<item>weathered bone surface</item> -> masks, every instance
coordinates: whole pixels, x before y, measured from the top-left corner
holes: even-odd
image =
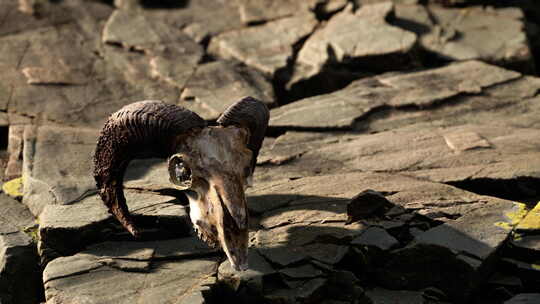
[[[102,130],[95,153],[95,169],[94,174],[101,197],[110,211],[132,235],[137,237],[140,233],[129,212],[123,192],[123,178],[127,166],[133,158],[169,157],[169,173],[171,182],[187,192],[190,203],[190,217],[200,237],[210,245],[219,245],[224,249],[234,269],[247,269],[248,223],[247,207],[244,191],[252,174],[258,153],[262,143],[269,118],[269,111],[265,104],[251,97],[247,97],[230,106],[218,119],[218,126],[206,127],[206,122],[196,114],[184,108],[156,101],[144,101],[131,104],[112,114]]]

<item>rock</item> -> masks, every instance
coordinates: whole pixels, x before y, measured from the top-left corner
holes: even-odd
[[[11,35],[15,35],[24,32],[28,32],[45,28],[68,24],[69,23],[77,23],[83,28],[87,29],[96,23],[106,18],[111,13],[112,8],[104,3],[93,1],[72,1],[61,3],[51,3],[47,1],[33,0],[20,0],[18,1],[4,1],[0,6],[0,11],[5,12],[2,29],[0,29],[0,37]]]
[[[283,127],[288,126],[311,128],[348,129],[352,127],[355,122],[360,120],[368,114],[384,107],[399,108],[409,106],[417,106],[423,108],[447,101],[452,97],[462,94],[473,94],[481,93],[483,89],[520,77],[519,73],[509,71],[477,61],[467,61],[453,64],[440,68],[405,74],[385,74],[373,78],[357,80],[344,89],[333,93],[308,98],[271,110],[270,125]],[[478,79],[474,84],[469,81],[469,76]],[[327,112],[328,105],[332,106],[333,111]]]
[[[354,222],[361,219],[369,217],[373,215],[385,207],[390,208],[392,204],[385,198],[382,194],[372,190],[366,190],[353,197],[347,206],[347,215],[348,217],[347,222],[349,223]]]
[[[306,282],[302,285],[297,288],[293,289],[281,289],[274,291],[264,297],[272,302],[285,303],[290,303],[295,301],[299,301],[307,303],[315,303],[319,301],[323,298],[324,288],[328,280],[321,278],[316,278]]]
[[[265,166],[257,170],[255,174],[259,180],[271,180],[273,176],[286,177],[339,173],[344,171],[401,172],[438,182],[451,183],[467,189],[477,181],[479,185],[475,189],[491,189],[501,192],[502,197],[515,197],[522,193],[528,196],[534,196],[536,192],[534,182],[538,177],[537,151],[532,144],[538,137],[538,128],[529,128],[492,125],[492,118],[485,117],[486,121],[473,125],[454,126],[445,128],[437,128],[426,126],[422,128],[406,127],[380,133],[350,136],[326,135],[320,139],[310,134],[289,132],[277,139],[271,150],[263,150],[262,155],[272,159],[275,151],[276,157],[281,156],[280,144],[302,137],[295,146],[286,147],[288,155],[298,155],[293,162],[276,166]],[[461,147],[459,153],[447,145],[445,135],[472,134],[483,140],[479,145],[454,138],[452,144]],[[445,218],[445,214],[431,210],[425,214],[433,218]],[[512,186],[507,189],[497,186],[496,183],[504,181]],[[309,144],[304,144],[304,140],[313,139]],[[484,142],[490,143],[487,148]]]
[[[205,1],[184,2],[168,1],[171,3],[147,1],[127,0],[116,0],[116,6],[121,9],[128,10],[133,10],[145,15],[150,19],[161,20],[171,27],[182,31],[188,35],[198,43],[203,43],[217,34],[242,27],[242,24],[237,4],[234,2],[225,2],[217,0]]]
[[[4,72],[0,79],[3,83],[0,89],[0,108],[5,110],[36,119],[49,124],[53,122],[74,126],[101,127],[108,116],[124,105],[139,100],[157,98],[167,99],[163,92],[152,92],[151,86],[145,84],[133,85],[125,81],[124,74],[127,70],[120,70],[105,60],[96,59],[96,53],[101,53],[100,45],[95,46],[92,40],[87,37],[88,34],[75,24],[67,24],[59,29],[47,28],[38,32],[32,31],[2,38],[0,51],[5,54],[0,61],[0,66]],[[57,84],[59,78],[53,79],[46,75],[61,72],[66,81],[62,80],[62,85]],[[29,80],[47,84],[28,84]],[[104,107],[100,100],[110,100]],[[23,70],[27,72],[28,80],[23,73]],[[76,83],[67,83],[74,79]],[[178,99],[178,91],[174,98]],[[94,34],[100,32],[96,29]],[[6,110],[8,102],[10,106]]]
[[[32,237],[24,232],[26,228],[34,225],[34,219],[30,212],[21,204],[2,194],[0,196],[0,207],[2,211],[0,215],[0,302],[8,304],[23,303],[35,303],[39,302],[42,295],[42,286],[39,259],[36,248],[35,242]]]
[[[357,236],[368,236],[365,225],[352,230],[343,220],[337,222],[338,215],[346,213],[346,207],[336,208],[347,203],[337,199],[355,195],[358,190],[371,189],[387,194],[388,200],[402,207],[414,204],[416,210],[437,210],[449,215],[447,223],[431,228],[418,235],[413,243],[404,248],[391,251],[389,259],[378,273],[379,282],[386,288],[399,289],[415,289],[433,286],[442,290],[454,301],[464,301],[480,283],[483,277],[493,269],[494,254],[511,234],[511,230],[525,214],[521,205],[504,200],[470,193],[450,186],[404,176],[394,173],[388,174],[363,172],[305,177],[286,182],[278,181],[262,183],[259,193],[255,187],[251,194],[262,198],[267,193],[275,196],[282,193],[288,193],[288,206],[265,212],[261,216],[261,224],[269,228],[257,232],[253,245],[271,262],[284,266],[315,257],[316,250],[310,249],[307,244],[328,244],[328,240],[350,241]],[[316,224],[315,219],[333,218],[334,223]],[[330,218],[330,209],[337,213]],[[337,261],[321,260],[326,263],[334,263]],[[356,189],[350,185],[362,185]],[[382,228],[370,228],[376,232]]]
[[[224,33],[217,36],[212,39],[208,49],[210,53],[225,59],[235,59],[245,63],[247,65],[255,68],[270,76],[274,76],[276,72],[287,67],[288,62],[293,55],[293,45],[311,33],[317,24],[317,21],[312,14],[307,13],[289,17],[266,23],[262,25]]]
[[[370,299],[373,304],[399,303],[408,304],[419,304],[426,303],[422,295],[422,292],[415,291],[395,290],[390,290],[379,288],[374,289],[365,291],[366,297]]]
[[[48,264],[43,274],[43,280],[45,284],[45,296],[48,303],[58,303],[58,301],[86,301],[90,303],[132,303],[138,299],[145,302],[162,303],[167,303],[171,301],[181,301],[194,300],[201,297],[197,294],[208,290],[206,285],[215,284],[215,279],[211,277],[217,270],[218,264],[216,258],[197,258],[174,260],[175,255],[167,255],[159,260],[148,254],[140,255],[139,252],[151,251],[160,246],[160,242],[144,243],[139,243],[124,254],[109,255],[116,251],[120,244],[112,242],[99,248],[67,257],[62,257],[55,259]],[[177,247],[181,252],[183,243],[177,242]],[[139,248],[133,253],[129,251]]]
[[[272,20],[291,16],[296,14],[308,12],[310,3],[315,1],[294,1],[289,0],[269,1],[255,1],[243,0],[239,2],[239,9],[242,22],[246,24]]]
[[[40,239],[46,246],[63,255],[73,254],[87,245],[93,243],[104,240],[111,235],[111,225],[112,215],[108,213],[99,195],[91,195],[76,203],[64,205],[46,205],[39,217],[40,221],[39,233]],[[150,193],[141,193],[134,191],[125,191],[126,200],[132,214],[136,217],[137,223],[162,228],[161,234],[188,235],[191,231],[191,224],[188,216],[183,206],[179,205],[173,197],[158,195]]]
[[[504,304],[530,304],[537,303],[540,299],[540,293],[523,293],[517,295],[513,297],[509,300],[504,302]]]
[[[516,231],[523,233],[534,234],[540,232],[540,202],[536,204],[536,205],[533,209],[529,211],[525,217],[520,221],[519,222],[516,227]]]
[[[488,260],[491,255],[503,244],[508,236],[508,231],[506,228],[518,219],[514,219],[512,215],[521,207],[508,201],[490,198],[490,203],[484,208],[480,208],[470,211],[454,221],[432,228],[415,238],[415,243],[437,245],[450,249],[456,252],[465,253],[469,256],[474,257],[480,260]],[[481,223],[476,220],[479,218],[483,218]]]
[[[448,60],[462,60],[477,59],[482,60],[516,69],[526,73],[534,73],[534,60],[527,39],[525,28],[523,12],[518,8],[507,8],[495,9],[488,7],[469,7],[461,9],[456,9],[433,6],[426,7],[420,6],[397,5],[395,10],[399,25],[408,30],[415,32],[419,37],[419,42],[422,48],[431,53]],[[430,18],[426,17],[428,9]],[[508,41],[506,44],[501,41]]]
[[[489,284],[508,287],[508,288],[521,289],[523,286],[522,281],[519,277],[515,276],[511,276],[500,273],[496,273],[492,276],[491,276],[488,282]]]
[[[328,276],[328,283],[327,298],[336,299],[347,301],[344,303],[350,303],[355,300],[359,299],[363,299],[364,295],[364,290],[361,286],[360,280],[352,272],[343,270],[337,270],[332,272]]]
[[[230,104],[247,96],[251,96],[264,102],[270,107],[275,106],[275,98],[271,83],[265,79],[261,73],[244,66],[224,61],[217,61],[198,66],[195,72],[190,78],[186,85],[181,97],[185,101],[184,106],[196,112],[202,117],[207,120],[216,119]]]
[[[138,50],[146,53],[151,57],[150,61],[150,65],[152,69],[152,75],[170,84],[181,88],[185,87],[187,81],[194,71],[197,64],[202,58],[202,48],[186,34],[178,33],[178,29],[166,23],[163,19],[153,18],[134,10],[118,10],[113,13],[105,26],[103,33],[103,43],[121,44],[124,48]]]
[[[250,289],[260,294],[263,292],[264,286],[263,281],[266,276],[276,273],[275,271],[269,263],[254,249],[250,249],[248,252],[248,258],[249,266],[248,270],[241,272],[237,272],[232,269],[228,260],[224,262],[219,266],[218,275],[218,280],[230,286],[233,290],[238,291],[241,285],[244,284]]]
[[[455,300],[467,298],[471,293],[494,268],[493,262],[496,251],[504,244],[509,232],[504,224],[512,221],[510,214],[514,213],[519,207],[510,202],[491,198],[491,202],[485,207],[479,207],[455,220],[433,228],[415,237],[414,242],[408,246],[395,252],[379,277],[384,285],[391,288],[400,288],[413,289],[430,286],[434,286],[442,290]],[[434,274],[429,274],[425,271],[431,273],[441,271],[444,275],[445,279]],[[482,218],[481,223],[476,219]],[[433,255],[439,255],[435,259]]]
[[[354,224],[345,226],[341,223],[329,223],[327,224],[313,224],[309,225],[301,224],[292,224],[267,230],[260,230],[255,234],[253,244],[261,254],[273,263],[283,266],[287,266],[308,259],[314,259],[329,264],[335,264],[342,260],[347,252],[347,247],[324,242],[325,239],[350,240],[355,235],[359,234],[364,228],[361,224]]]
[[[298,54],[297,65],[302,66],[296,69],[302,71],[301,75],[295,75],[291,81],[295,82],[312,77],[322,72],[324,67],[329,65],[353,63],[365,70],[374,69],[378,71],[400,68],[399,62],[406,62],[410,59],[408,54],[417,39],[415,34],[390,25],[385,20],[387,16],[393,12],[393,5],[389,2],[367,5],[353,13],[352,4],[331,18],[325,25],[308,38]]]
[[[64,127],[43,126],[37,128],[29,126],[25,128],[24,137],[23,168],[24,192],[23,202],[35,216],[39,215],[46,205],[53,204],[68,204],[73,203],[90,194],[95,192],[95,182],[93,178],[93,152],[97,141],[98,131],[91,129],[83,129]]]
[[[427,287],[434,286],[444,292],[454,302],[462,302],[469,297],[472,290],[478,286],[477,271],[476,265],[472,265],[465,261],[456,257],[452,252],[447,249],[438,246],[428,245],[419,245],[409,248],[399,249],[392,253],[393,258],[388,261],[382,269],[377,270],[377,282],[386,288],[416,290]]]
[[[359,236],[354,239],[351,243],[353,245],[368,246],[372,246],[384,251],[391,249],[400,244],[397,240],[389,234],[384,229],[376,227],[371,227],[366,230]]]
[[[319,277],[323,275],[323,272],[317,268],[309,264],[308,264],[301,266],[297,267],[285,268],[280,270],[280,273],[290,278],[295,279],[303,279],[310,278]]]
[[[23,145],[23,141],[24,125],[13,125],[9,127],[8,143],[8,147],[9,159],[5,170],[4,177],[5,180],[11,180],[22,176],[22,163]]]

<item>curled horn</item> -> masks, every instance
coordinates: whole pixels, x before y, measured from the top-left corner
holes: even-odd
[[[204,120],[196,114],[179,106],[163,103],[159,101],[141,101],[126,106],[111,115],[102,130],[98,141],[94,157],[94,177],[101,197],[109,210],[132,235],[139,236],[139,231],[135,225],[127,207],[123,191],[123,179],[125,171],[130,161],[136,158],[167,157],[174,153],[182,135],[195,128],[203,128],[207,125]]]
[[[262,102],[252,97],[246,97],[228,107],[220,116],[217,121],[217,123],[223,126],[237,125],[248,129],[250,134],[249,138],[248,147],[253,152],[252,163],[252,172],[254,169],[256,164],[256,160],[264,138],[269,119],[269,111],[266,105]]]

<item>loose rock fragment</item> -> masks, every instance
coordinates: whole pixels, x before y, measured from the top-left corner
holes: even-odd
[[[347,205],[347,217],[348,215],[347,223],[351,223],[359,220],[367,218],[381,211],[385,208],[388,208],[392,205],[382,194],[372,190],[366,190],[353,197]]]
[[[351,242],[352,245],[371,246],[375,247],[381,250],[385,251],[397,246],[399,243],[396,239],[389,234],[384,229],[376,227],[370,227],[359,236]]]
[[[515,296],[509,300],[504,302],[504,304],[531,304],[538,303],[540,300],[540,293],[522,293],[524,294],[519,294]]]
[[[185,87],[182,93],[181,98],[185,101],[182,105],[196,112],[204,119],[215,119],[229,106],[230,102],[242,99],[246,96],[250,96],[262,101],[272,108],[276,104],[272,86],[270,82],[259,72],[250,68],[229,62],[225,61],[217,61],[198,66],[195,72],[190,78]]]
[[[295,75],[292,81],[296,82],[302,79],[307,79],[321,72],[325,65],[341,63],[342,64],[355,61],[366,61],[365,65],[369,67],[371,58],[379,58],[370,66],[376,69],[389,62],[393,56],[395,61],[399,58],[406,61],[407,55],[417,39],[415,34],[390,25],[384,19],[393,12],[393,5],[389,2],[377,4],[367,5],[353,13],[351,4],[341,12],[332,17],[323,27],[310,36],[298,54],[297,65],[302,66],[296,70],[303,70],[301,75]]]
[[[273,21],[259,26],[250,27],[245,29],[233,31],[221,34],[211,40],[209,47],[209,51],[217,56],[227,59],[236,59],[273,77],[277,71],[286,67],[289,60],[293,54],[293,45],[311,33],[318,22],[313,15],[308,13],[298,15]]]
[[[404,28],[416,32],[419,36],[420,45],[426,50],[446,59],[459,60],[478,59],[501,65],[507,66],[528,73],[534,73],[534,61],[528,44],[523,12],[518,8],[506,8],[496,9],[488,7],[447,8],[436,6],[430,6],[426,8],[422,6],[396,5],[396,14]],[[429,11],[430,18],[424,17],[427,15],[425,10]]]
[[[477,133],[473,132],[463,132],[461,133],[454,133],[445,135],[444,137],[447,144],[451,149],[457,152],[473,149],[480,148],[488,148],[492,146]]]
[[[31,236],[23,232],[28,227],[34,224],[34,219],[32,215],[25,206],[14,200],[0,193],[0,207],[2,211],[0,214],[0,302],[10,304],[12,303],[31,304],[39,302],[42,290],[42,286],[39,262],[39,257],[37,253],[35,241]]]

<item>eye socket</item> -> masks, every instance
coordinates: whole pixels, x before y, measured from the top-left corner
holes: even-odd
[[[168,168],[170,181],[174,184],[182,187],[187,188],[191,187],[192,181],[192,173],[190,169],[184,161],[181,156],[175,155],[170,158]]]

